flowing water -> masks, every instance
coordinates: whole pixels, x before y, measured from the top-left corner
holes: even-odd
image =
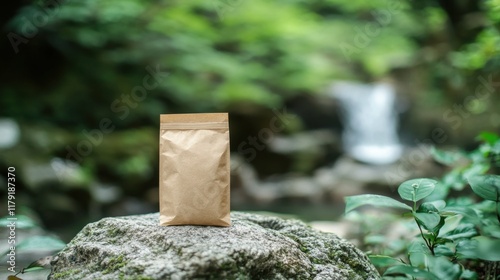
[[[396,99],[395,89],[389,84],[384,83],[370,84],[361,84],[349,82],[338,82],[333,85],[331,89],[331,96],[338,100],[342,107],[342,117],[344,125],[344,130],[342,136],[344,148],[349,155],[358,160],[370,164],[389,164],[394,162],[400,158],[403,149],[398,137],[397,132],[398,119],[395,107]]]

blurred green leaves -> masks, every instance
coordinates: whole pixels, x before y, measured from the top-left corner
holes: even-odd
[[[493,201],[498,202],[500,201],[500,175],[477,175],[469,177],[469,183],[473,191],[478,195],[484,199]]]
[[[7,216],[0,218],[0,227],[5,228],[3,227],[8,227],[13,222],[12,218],[15,218],[15,222],[16,228],[23,229],[28,229],[33,228],[38,226],[34,220],[24,215],[17,215],[13,217]]]
[[[18,243],[16,247],[17,251],[58,251],[64,248],[67,245],[58,238],[49,236],[32,236]]]
[[[461,50],[454,52],[451,56],[453,64],[457,67],[472,70],[478,70],[490,64],[490,68],[498,67],[498,63],[500,62],[499,54],[500,40],[500,3],[498,0],[487,0],[482,2],[485,16],[482,20],[485,27],[478,35],[474,41],[464,46]]]
[[[36,26],[37,36],[18,46],[21,52],[53,51],[56,56],[46,73],[48,81],[43,80],[45,96],[34,102],[30,102],[24,111],[9,109],[19,99],[10,95],[34,94],[32,84],[4,83],[3,90],[9,103],[6,114],[15,117],[27,115],[34,117],[45,114],[48,121],[92,126],[94,122],[104,115],[109,115],[109,105],[122,94],[128,94],[133,87],[141,83],[146,65],[159,65],[171,74],[167,80],[151,94],[128,119],[116,124],[118,128],[146,119],[154,119],[161,112],[224,110],[233,103],[249,102],[270,107],[278,107],[289,97],[301,93],[321,93],[331,81],[340,79],[373,81],[385,77],[395,69],[410,68],[424,61],[435,75],[463,81],[458,69],[451,71],[450,67],[468,70],[479,69],[495,60],[498,55],[499,31],[498,0],[482,1],[477,36],[457,44],[459,48],[442,52],[442,42],[451,20],[445,8],[436,2],[414,3],[391,0],[364,1],[240,0],[153,1],[128,0],[120,1],[75,0],[62,2],[57,7],[43,6],[43,0],[20,9],[5,28],[22,36],[27,24],[31,24],[38,13],[47,11],[47,20]],[[82,108],[98,104],[90,118],[80,117],[86,113]],[[29,59],[28,65],[48,62]]]
[[[412,209],[411,207],[392,198],[380,195],[365,194],[361,195],[349,196],[345,197],[346,208],[345,209],[345,214],[357,208],[362,206],[369,205],[379,207],[386,207],[407,210],[411,211]]]
[[[138,111],[131,118],[151,118],[150,114],[181,110],[199,111],[226,107],[235,102],[253,102],[269,107],[279,106],[285,98],[301,92],[320,93],[333,79],[355,79],[360,68],[373,77],[383,76],[392,69],[411,62],[416,48],[411,37],[420,32],[407,4],[396,1],[355,2],[327,1],[321,10],[315,10],[316,4],[303,1],[218,1],[165,1],[145,2],[137,0],[114,1],[76,0],[64,2],[51,11],[46,24],[39,26],[38,39],[69,59],[62,77],[54,76],[55,84],[47,91],[55,97],[45,101],[61,103],[56,96],[88,95],[99,101],[104,115],[113,99],[131,90],[142,79],[144,66],[155,63],[173,75],[149,97],[162,107]],[[9,23],[9,28],[22,36],[25,23],[44,7],[33,4],[22,9]],[[381,30],[365,46],[356,46],[354,39],[367,23]],[[355,52],[349,61],[340,47],[342,43],[351,45]],[[58,112],[60,118],[71,115],[69,110],[65,113]],[[322,10],[337,10],[332,14],[324,14]],[[78,102],[81,98],[74,98],[70,102]],[[20,45],[21,50],[31,47]],[[389,17],[384,20],[380,19],[385,14]],[[145,102],[144,106],[154,106]]]

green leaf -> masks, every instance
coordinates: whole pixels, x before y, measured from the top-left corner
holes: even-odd
[[[485,132],[481,132],[476,138],[476,140],[479,140],[487,143],[493,146],[499,139],[500,141],[500,136],[495,133],[491,132],[489,132],[483,131]]]
[[[357,208],[365,205],[369,205],[377,207],[386,207],[402,209],[411,211],[413,209],[407,205],[389,197],[378,195],[367,194],[363,195],[349,196],[345,198],[346,205],[345,214]]]
[[[468,178],[469,183],[473,191],[479,196],[485,199],[498,202],[500,199],[500,175],[478,175],[476,176],[472,176]]]
[[[473,238],[478,242],[477,245],[477,254],[479,259],[490,261],[496,261],[494,262],[500,261],[500,239],[494,239],[482,236],[481,236]]]
[[[425,244],[423,240],[419,239],[412,242],[408,248],[408,253],[418,253],[431,254],[430,250],[428,248]]]
[[[408,257],[412,265],[418,267],[425,267],[426,265],[429,261],[429,256],[431,256],[431,253],[429,249],[425,244],[422,238],[411,243],[408,248]]]
[[[425,203],[429,203],[433,205],[434,205],[434,206],[438,211],[442,211],[446,206],[446,202],[443,200],[435,200],[437,201],[427,202]]]
[[[460,274],[460,279],[467,280],[474,280],[478,279],[478,276],[476,272],[469,270],[465,269],[464,271],[463,269],[461,276]]]
[[[434,248],[434,252],[436,256],[445,256],[450,257],[454,255],[456,253],[446,244],[439,244]]]
[[[483,227],[482,229],[483,235],[492,237],[500,239],[500,225],[496,224],[491,224]]]
[[[460,276],[461,272],[461,269],[459,264],[455,264],[451,262],[448,258],[444,257],[434,257],[430,263],[429,264],[430,271],[440,279],[458,280]]]
[[[491,213],[492,215],[495,211],[495,207],[496,209],[497,202],[489,200],[484,200],[470,206],[472,208],[477,211],[479,219],[480,218],[484,223],[489,218],[493,218],[492,216],[488,216],[487,213]]]
[[[458,161],[459,159],[463,157],[459,152],[450,152],[438,149],[435,146],[431,147],[431,154],[436,161],[442,164],[447,165],[452,165]]]
[[[47,269],[41,266],[31,266],[31,267],[23,269],[22,272],[23,273],[24,273],[40,270]]]
[[[439,213],[439,211],[433,204],[429,202],[424,202],[426,203],[422,203],[417,210],[417,212],[422,213]]]
[[[22,251],[58,251],[64,248],[67,245],[59,239],[54,237],[46,236],[33,236],[21,241],[16,248],[17,250]]]
[[[456,254],[459,259],[478,259],[477,240],[471,239],[462,239],[457,242],[456,243]]]
[[[430,195],[434,190],[436,186],[437,182],[436,180],[423,178],[419,179],[413,179],[402,183],[398,188],[398,192],[402,199],[403,199],[415,202],[420,200]]]
[[[478,222],[479,220],[479,216],[477,212],[469,206],[463,206],[459,205],[461,206],[452,206],[446,207],[442,213],[449,214],[457,214],[462,215],[469,220],[473,221],[474,222]]]
[[[430,251],[427,255],[427,253],[417,252],[413,252],[415,253],[408,254],[408,258],[413,267],[426,267],[429,261],[429,258],[431,255]]]
[[[463,169],[462,175],[465,179],[473,176],[480,175],[484,174],[486,172],[491,168],[490,164],[486,163],[482,162],[484,163],[476,163],[472,165],[468,168],[464,170]]]
[[[430,231],[434,231],[434,230],[439,224],[441,220],[441,218],[439,214],[435,213],[415,213],[413,214],[419,224],[423,226],[426,229]]]
[[[414,277],[422,277],[426,279],[435,280],[439,280],[439,278],[434,275],[434,274],[419,268],[414,267],[407,265],[397,265],[399,266],[394,266],[390,267],[385,271],[384,275],[403,274],[405,274]]]
[[[48,268],[52,267],[51,266],[51,261],[53,260],[53,256],[47,256],[42,258],[41,258],[36,261],[33,262],[25,268],[22,269],[21,273],[23,273],[38,270]]]
[[[462,215],[456,215],[445,218],[444,226],[440,229],[440,236],[443,236],[448,233],[457,228],[461,221],[463,217]]]
[[[383,267],[392,266],[397,264],[401,264],[401,261],[392,257],[383,255],[370,255],[368,256],[372,264],[373,264],[378,267]]]
[[[5,227],[9,226],[12,222],[15,222],[16,226],[16,228],[21,229],[26,229],[33,228],[38,226],[32,219],[27,216],[23,215],[17,215],[15,216],[7,216],[0,218],[0,227]],[[17,220],[12,220],[14,218]]]
[[[454,229],[442,235],[442,236],[452,240],[456,240],[464,238],[469,238],[477,235],[478,233],[474,225],[469,223],[467,224],[460,224]]]

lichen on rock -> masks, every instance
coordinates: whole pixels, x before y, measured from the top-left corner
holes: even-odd
[[[336,279],[340,280],[367,279],[378,279],[379,275],[367,257],[353,245],[333,234],[316,231],[300,221],[291,219],[284,219],[272,216],[237,212],[231,212],[232,227],[184,226],[163,227],[158,225],[159,213],[153,214],[108,218],[87,225],[56,257],[49,279]]]

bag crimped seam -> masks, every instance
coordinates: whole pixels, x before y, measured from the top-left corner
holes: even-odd
[[[173,123],[161,123],[160,125],[160,129],[165,130],[184,130],[205,129],[213,130],[224,129],[228,129],[228,122],[204,122],[192,123],[186,122],[188,123],[171,122]]]
[[[194,114],[160,114],[160,124],[167,123],[212,123],[216,122],[217,123],[228,123],[228,113],[196,113]]]

